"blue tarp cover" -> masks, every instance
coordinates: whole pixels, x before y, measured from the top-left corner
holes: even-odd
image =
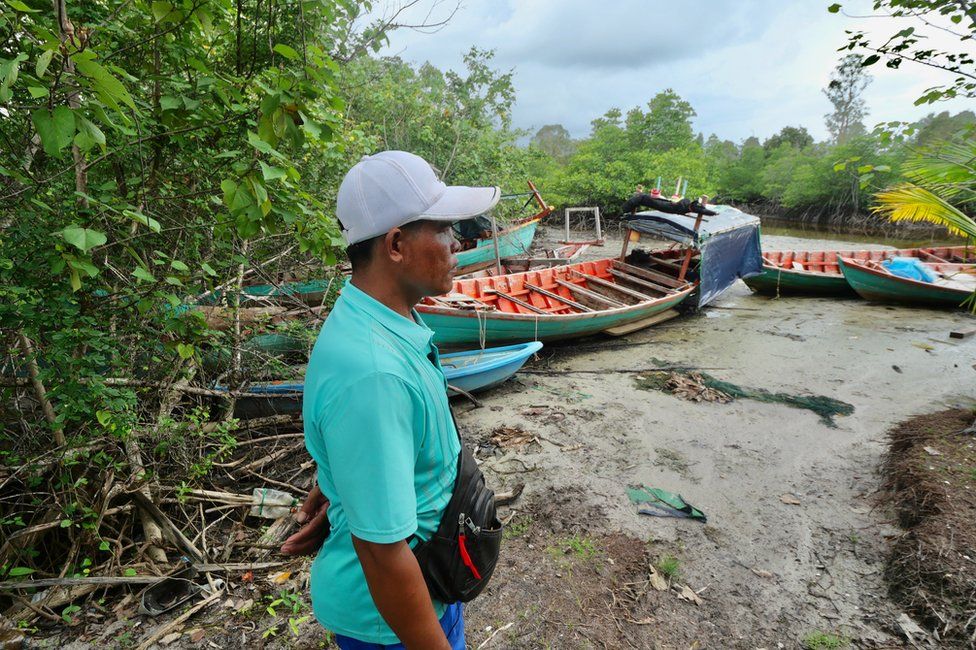
[[[697,235],[694,230],[695,216],[669,214],[656,211],[647,211],[625,216],[625,223],[631,230],[654,237],[677,242],[684,246],[692,246],[700,250],[700,263],[697,273],[700,282],[698,296],[698,307],[702,307],[711,302],[739,278],[750,277],[762,273],[762,255],[760,241],[760,219],[730,206],[717,205],[708,207],[720,214],[703,217]]]

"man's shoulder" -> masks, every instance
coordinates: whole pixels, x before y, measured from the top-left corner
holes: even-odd
[[[312,352],[307,374],[314,376],[320,375],[325,379],[346,384],[354,383],[369,375],[384,374],[399,376],[407,381],[411,378],[403,347],[396,337],[367,313],[338,303],[323,326]]]

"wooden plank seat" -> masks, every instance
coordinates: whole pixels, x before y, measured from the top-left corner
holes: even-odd
[[[668,288],[640,278],[638,278],[615,269],[610,269],[609,271],[611,275],[624,281],[629,282],[643,288],[666,296],[671,290]]]
[[[571,307],[580,311],[589,312],[596,311],[578,302],[569,299],[543,288],[529,283],[525,283],[525,286],[531,290],[567,306]]]
[[[573,283],[558,279],[554,280],[558,285],[566,288],[575,295],[580,296],[609,308],[619,308],[628,306],[624,303],[613,299],[605,295],[594,292]]]
[[[626,287],[620,285],[610,281],[573,269],[571,269],[572,273],[584,278],[587,282],[613,290],[641,301],[646,301],[655,300],[656,298]]]
[[[509,294],[493,289],[487,289],[484,293],[489,293],[505,299],[532,312],[539,314],[548,314],[549,312]]]
[[[683,286],[687,283],[662,273],[638,267],[618,261],[613,261],[613,267],[619,271],[648,280],[657,284],[672,288],[679,288]]]
[[[649,256],[650,260],[654,263],[663,266],[676,270],[680,270],[681,265],[671,261],[661,258],[654,256]]]

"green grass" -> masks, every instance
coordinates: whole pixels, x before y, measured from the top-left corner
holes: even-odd
[[[520,537],[526,534],[529,530],[533,522],[531,515],[519,515],[505,526],[503,533],[503,539],[512,539]]]
[[[678,579],[680,575],[680,560],[672,555],[663,555],[655,564],[656,570],[665,578],[670,581],[674,581]]]
[[[598,555],[599,551],[594,542],[585,536],[575,535],[574,536],[561,540],[546,550],[555,557],[566,555],[571,556],[580,561],[588,561],[595,558]]]
[[[817,632],[806,635],[801,641],[802,647],[806,650],[835,650],[849,647],[850,643],[850,639],[830,633],[822,632]]]

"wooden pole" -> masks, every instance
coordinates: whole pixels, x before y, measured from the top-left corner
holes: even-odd
[[[704,215],[700,212],[697,215],[694,227],[694,238],[691,245],[687,251],[678,276],[678,281],[684,281],[690,262],[696,242],[694,240],[697,236],[700,225]]]
[[[627,228],[625,234],[622,247],[620,258],[619,258],[621,262],[625,261],[626,256],[629,245],[632,230],[629,228]]]
[[[493,240],[496,273],[501,276],[502,270],[500,259],[500,255],[498,239],[498,230],[496,216],[495,218],[494,213],[491,217]]]

